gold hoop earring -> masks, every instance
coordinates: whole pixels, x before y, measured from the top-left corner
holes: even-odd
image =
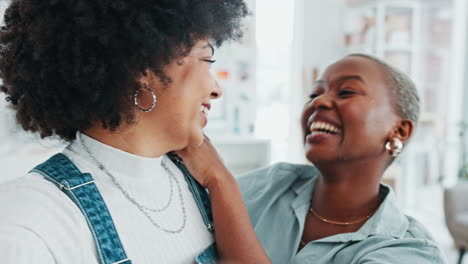
[[[401,140],[397,138],[393,138],[389,140],[388,140],[385,145],[385,148],[389,154],[393,157],[397,157],[402,151],[403,147],[403,144]]]
[[[150,112],[155,108],[157,100],[155,93],[149,88],[148,84],[144,84],[143,87],[138,89],[134,94],[134,104],[140,111],[145,112]],[[152,96],[152,104],[150,108],[146,109],[140,107],[138,103],[138,98],[137,100],[138,95],[143,89],[147,90]]]

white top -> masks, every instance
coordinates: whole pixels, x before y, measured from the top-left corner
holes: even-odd
[[[168,202],[170,191],[170,177],[160,164],[163,159],[174,174],[180,184],[185,205],[187,219],[186,226],[181,233],[171,234],[158,229],[149,220],[135,205],[128,200],[112,181],[110,177],[101,170],[77,140],[62,152],[83,172],[91,173],[113,219],[120,238],[128,256],[134,264],[175,263],[193,263],[197,255],[214,242],[213,236],[207,229],[182,173],[167,157],[153,158],[146,158],[130,154],[106,145],[82,134],[83,139],[92,153],[112,174],[126,191],[141,204],[151,208],[161,208]],[[56,263],[79,264],[98,264],[94,240],[84,217],[76,205],[59,189],[40,175],[35,173],[30,173],[25,176],[4,184],[0,185],[0,262],[4,264]],[[183,214],[177,186],[174,181],[172,202],[166,211],[158,213],[150,213],[156,223],[169,229],[177,229],[182,224]]]

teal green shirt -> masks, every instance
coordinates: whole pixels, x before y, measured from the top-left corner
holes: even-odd
[[[310,242],[301,251],[297,252],[304,226],[304,222],[309,209],[312,191],[318,174],[317,169],[310,165],[299,165],[280,163],[267,168],[255,171],[240,177],[239,182],[254,228],[262,244],[273,263],[283,264],[316,263],[361,264],[380,263],[421,264],[444,263],[441,252],[425,228],[413,218],[405,215],[397,208],[393,192],[388,187],[381,185],[380,194],[383,201],[374,215],[356,232],[339,234]]]

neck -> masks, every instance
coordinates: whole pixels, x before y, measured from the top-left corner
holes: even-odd
[[[371,214],[377,208],[380,203],[378,195],[379,193],[379,183],[386,166],[382,164],[379,166],[375,166],[376,162],[375,160],[371,162],[349,162],[345,164],[338,164],[318,166],[317,167],[321,173],[314,187],[312,208],[323,217],[329,217],[333,219],[348,219],[351,217],[362,217]]]
[[[172,151],[171,146],[171,140],[167,135],[167,133],[158,133],[149,129],[140,128],[140,126],[125,127],[119,127],[116,131],[112,131],[103,128],[99,125],[95,125],[82,133],[86,134],[86,135],[105,144],[121,150],[138,156],[152,158],[160,157],[168,152]]]

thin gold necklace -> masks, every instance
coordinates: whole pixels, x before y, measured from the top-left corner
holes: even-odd
[[[348,222],[340,222],[326,219],[318,215],[311,207],[309,211],[320,220],[327,223],[332,224],[345,226],[350,225],[356,224],[368,219],[374,214],[376,210],[374,211],[370,214],[360,219],[354,221]],[[301,246],[304,247],[308,244],[302,240],[302,238],[301,237],[300,242]]]
[[[330,220],[327,219],[322,217],[319,215],[310,207],[310,209],[309,211],[320,220],[327,223],[337,225],[347,226],[348,225],[353,225],[361,222],[370,218],[375,212],[376,211],[374,211],[368,215],[360,219],[354,221],[346,222],[342,222]]]

